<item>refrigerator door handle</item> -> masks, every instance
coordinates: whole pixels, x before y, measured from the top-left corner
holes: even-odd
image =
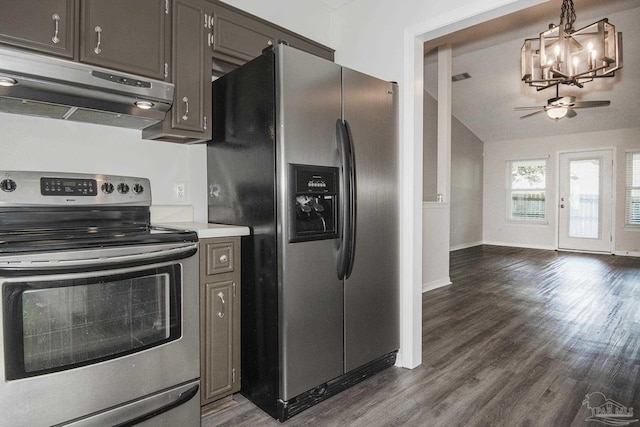
[[[355,247],[355,233],[356,229],[355,225],[356,200],[355,161],[353,153],[353,146],[349,129],[348,123],[339,119],[336,122],[336,127],[337,143],[342,165],[342,195],[340,204],[342,223],[342,237],[338,254],[338,267],[337,271],[339,280],[346,279],[350,276],[353,267]]]

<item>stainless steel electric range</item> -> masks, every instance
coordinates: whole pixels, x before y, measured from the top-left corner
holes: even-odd
[[[0,171],[0,290],[2,297],[0,324],[0,410],[2,421],[14,426],[48,426],[52,425],[95,426],[118,425],[199,426],[199,332],[197,237],[194,232],[150,226],[151,187],[148,179],[121,176],[46,172]]]

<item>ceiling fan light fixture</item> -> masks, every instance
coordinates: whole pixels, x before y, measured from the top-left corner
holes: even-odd
[[[546,113],[549,118],[557,121],[567,116],[569,110],[567,107],[561,106],[554,106],[556,107],[551,107],[546,109]]]
[[[576,30],[573,27],[576,17],[572,0],[563,0],[559,25],[550,24],[548,29],[540,33],[538,38],[525,39],[521,52],[521,80],[538,90],[561,84],[574,85],[582,88],[585,83],[592,81],[596,78],[613,77],[616,71],[622,68],[622,34],[616,31],[614,25],[608,22],[606,18]]]

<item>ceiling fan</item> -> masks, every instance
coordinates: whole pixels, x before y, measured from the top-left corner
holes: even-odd
[[[546,106],[517,107],[513,109],[516,111],[533,110],[538,110],[534,112],[520,117],[521,120],[541,113],[546,112],[548,117],[556,121],[565,117],[572,118],[578,114],[573,109],[580,108],[588,108],[608,106],[610,105],[610,101],[606,100],[598,101],[576,101],[575,96],[569,96],[559,97],[557,85],[556,88],[556,97],[549,99]]]

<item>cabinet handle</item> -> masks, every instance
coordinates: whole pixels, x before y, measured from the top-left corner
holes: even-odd
[[[227,263],[228,259],[227,255],[221,255],[219,258],[220,263],[224,264]]]
[[[54,14],[53,13],[52,18],[54,20],[55,24],[54,36],[52,37],[52,41],[55,45],[56,44],[60,42],[60,40],[58,36],[59,32],[59,25],[60,17],[58,14]]]
[[[221,303],[221,311],[218,312],[218,315],[221,319],[225,317],[226,312],[225,307],[225,302],[224,295],[222,292],[218,292],[217,297],[220,299]]]
[[[94,47],[94,51],[96,54],[100,54],[101,52],[100,46],[101,44],[101,34],[102,30],[100,26],[96,26],[95,29],[96,34],[97,32],[97,44],[95,48]]]
[[[189,102],[188,97],[184,96],[183,99],[182,99],[185,104],[185,109],[186,109],[184,114],[182,117],[183,120],[186,121],[188,120],[189,112]]]

